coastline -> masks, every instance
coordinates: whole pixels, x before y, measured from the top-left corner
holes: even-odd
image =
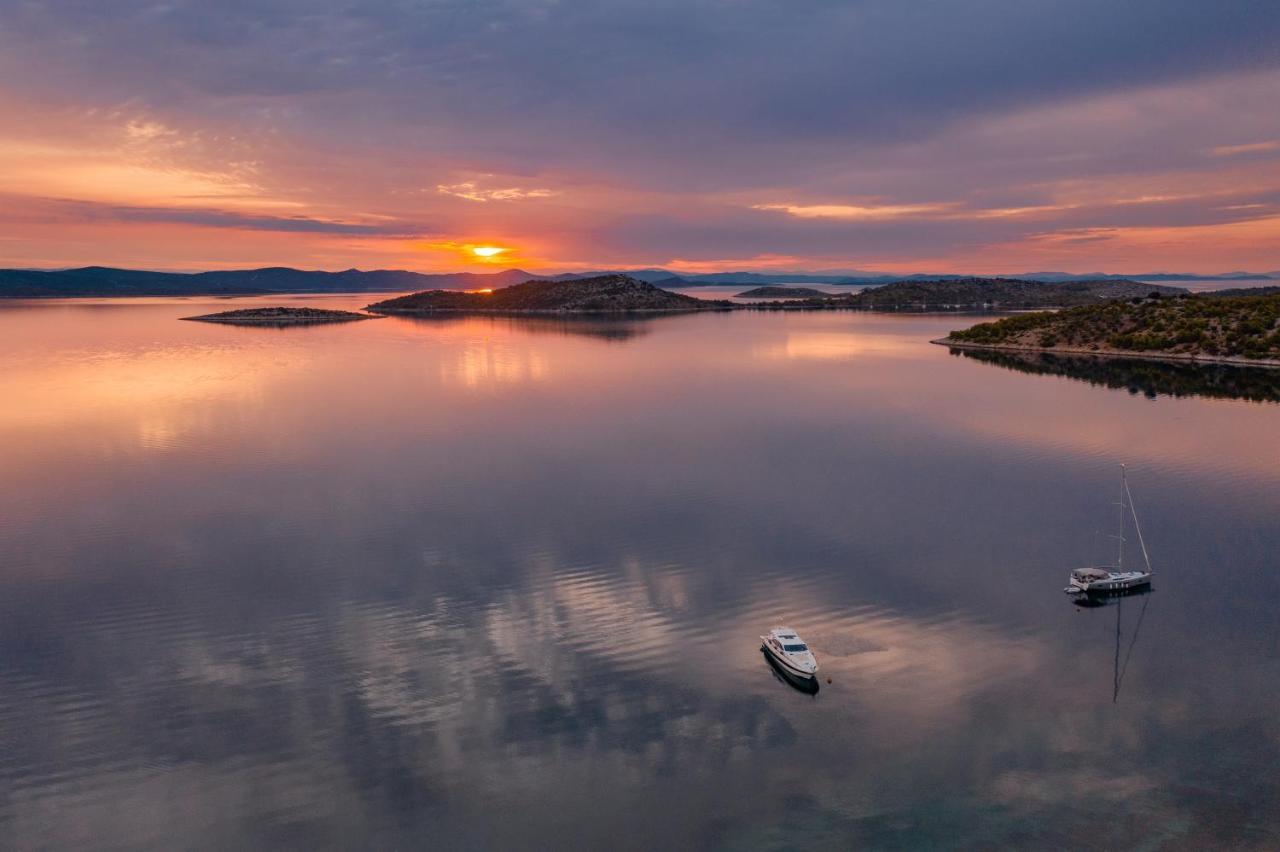
[[[999,344],[982,344],[963,341],[955,341],[947,337],[931,340],[933,344],[959,349],[1087,356],[1102,358],[1121,358],[1195,364],[1216,364],[1273,369],[1280,369],[1280,360],[1268,359],[1251,359],[1221,356],[1206,356],[1180,353],[1160,352],[1137,352],[1126,350],[1104,349],[1071,349]]]

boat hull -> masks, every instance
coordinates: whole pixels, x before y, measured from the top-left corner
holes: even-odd
[[[1118,591],[1087,593],[1078,593],[1073,596],[1073,602],[1077,607],[1086,608],[1099,608],[1118,603],[1126,598],[1144,596],[1152,592],[1150,584]]]
[[[812,671],[800,667],[793,663],[784,655],[777,654],[767,643],[761,643],[761,650],[771,662],[785,674],[794,678],[808,680],[817,680],[817,670],[816,666]]]
[[[1150,586],[1151,578],[1149,574],[1095,581],[1087,583],[1072,583],[1071,590],[1091,595],[1121,594]]]
[[[801,676],[778,663],[774,655],[761,648],[762,656],[775,678],[794,689],[809,695],[815,695],[820,689],[819,679],[815,676]]]

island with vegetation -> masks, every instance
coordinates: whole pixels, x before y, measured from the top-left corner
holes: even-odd
[[[847,294],[825,295],[819,298],[760,303],[750,306],[756,309],[820,309],[843,308],[882,311],[939,311],[1006,310],[1037,308],[1058,308],[1097,304],[1103,301],[1145,296],[1153,292],[1169,296],[1188,294],[1184,288],[1113,279],[1077,280],[1056,282],[1003,278],[966,278],[900,281]]]
[[[834,294],[813,288],[805,287],[794,287],[778,285],[760,286],[737,294],[737,298],[770,299],[826,298]]]
[[[700,299],[666,290],[651,283],[618,273],[587,278],[534,280],[492,290],[427,290],[371,304],[365,310],[386,314],[428,314],[446,312],[491,313],[646,313],[718,310],[840,310],[913,311],[1008,310],[1022,308],[1068,307],[1155,293],[1171,296],[1188,293],[1181,288],[1110,279],[1047,282],[1017,279],[983,278],[900,281],[855,293],[832,294],[806,288],[766,286],[738,294],[749,299],[767,293],[785,293],[787,297],[749,303]]]
[[[613,274],[575,280],[535,280],[489,291],[429,290],[370,304],[365,310],[385,314],[427,314],[443,312],[489,313],[581,313],[608,314],[706,311],[731,309],[734,305],[727,301],[705,300],[671,292],[628,276]]]
[[[231,310],[217,313],[180,318],[189,321],[245,325],[295,325],[346,322],[380,318],[375,315],[356,312],[305,307],[262,307]]]
[[[1142,357],[1166,360],[1236,363],[1280,367],[1280,293],[1267,295],[1209,295],[1137,298],[1050,312],[1021,314],[951,332],[948,337],[932,342],[959,348]]]

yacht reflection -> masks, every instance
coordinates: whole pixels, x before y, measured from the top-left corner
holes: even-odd
[[[1159,396],[1240,399],[1258,402],[1280,402],[1280,371],[1258,367],[1217,364],[1199,364],[1157,361],[1148,359],[1030,352],[994,351],[952,348],[950,354],[981,361],[1018,372],[1062,376],[1095,385],[1124,390],[1153,399]]]
[[[760,653],[767,663],[776,680],[780,681],[800,692],[810,695],[815,695],[819,692],[820,686],[817,677],[801,677],[791,673],[778,664],[771,655],[762,649]]]
[[[1082,609],[1097,609],[1111,606],[1115,612],[1115,638],[1113,654],[1113,703],[1117,703],[1125,675],[1144,620],[1152,590],[1149,586],[1104,594],[1077,595],[1073,600],[1073,604]],[[1125,642],[1123,626],[1123,606],[1125,598],[1142,597],[1143,601],[1131,634]]]

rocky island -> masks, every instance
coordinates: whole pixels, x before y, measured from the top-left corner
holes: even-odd
[[[380,314],[426,314],[444,312],[489,313],[650,313],[719,310],[817,310],[948,311],[1062,307],[1097,304],[1102,301],[1156,293],[1172,296],[1186,293],[1185,289],[1123,280],[1097,280],[1054,282],[992,278],[948,279],[896,282],[855,293],[831,294],[809,288],[766,286],[743,292],[739,297],[776,299],[747,304],[697,298],[675,293],[626,275],[612,274],[580,279],[534,280],[492,290],[467,291],[434,289],[381,301],[365,309]]]
[[[1017,315],[955,331],[934,343],[960,348],[1155,358],[1163,360],[1228,363],[1280,367],[1280,293],[1268,295],[1210,296],[1149,297],[1120,300],[1059,311]]]
[[[573,280],[534,280],[490,291],[469,291],[429,290],[370,304],[365,310],[385,314],[424,314],[442,312],[492,313],[585,313],[602,314],[680,312],[731,309],[731,302],[705,300],[670,292],[626,275],[606,275]]]
[[[217,313],[180,318],[190,321],[246,325],[294,325],[345,322],[379,318],[369,314],[339,310],[321,309],[305,307],[265,307],[232,310]]]
[[[819,309],[842,308],[882,311],[946,311],[1057,308],[1096,304],[1102,301],[1146,296],[1153,292],[1169,296],[1188,294],[1186,289],[1126,280],[1103,279],[1056,282],[1002,278],[965,278],[900,281],[852,293],[757,304],[750,307],[758,309]]]
[[[833,295],[833,294],[817,289],[805,287],[793,287],[772,285],[759,287],[736,294],[737,298],[782,299],[809,298],[823,299]]]

